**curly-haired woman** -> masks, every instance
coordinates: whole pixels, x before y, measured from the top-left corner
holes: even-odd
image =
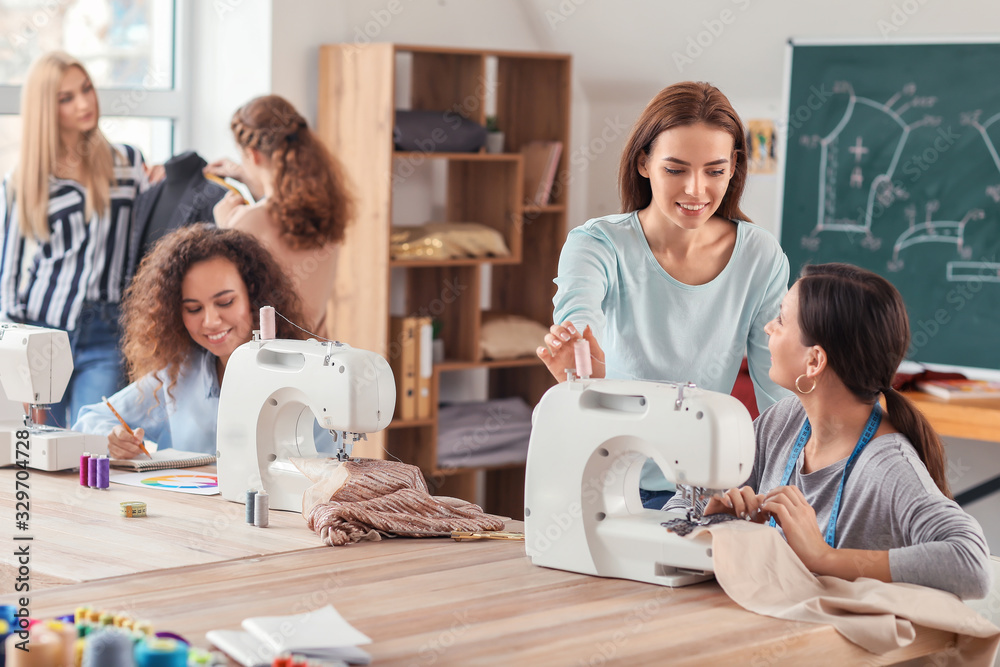
[[[342,168],[291,104],[279,96],[270,95],[256,98],[236,111],[230,124],[234,137],[241,150],[242,165],[221,161],[209,166],[208,171],[242,180],[260,200],[248,207],[237,194],[230,194],[216,205],[214,212],[215,222],[222,227],[239,229],[253,235],[270,251],[289,277],[302,301],[305,318],[301,325],[323,335],[327,303],[335,280],[337,254],[347,224],[353,215],[354,205]]]
[[[268,304],[293,321],[299,318],[299,302],[286,277],[265,249],[250,235],[234,230],[225,230],[206,224],[187,226],[163,238],[143,261],[126,294],[123,313],[124,351],[132,383],[108,399],[128,424],[140,426],[130,435],[103,402],[83,407],[73,430],[108,435],[110,455],[114,458],[136,457],[145,436],[160,446],[214,454],[220,389],[228,360],[235,349],[251,339],[252,330],[259,327],[259,308]],[[298,331],[279,318],[276,324],[278,337],[299,338]]]

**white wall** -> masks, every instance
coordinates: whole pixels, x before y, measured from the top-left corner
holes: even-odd
[[[209,2],[190,0],[186,8],[191,12],[189,33],[183,36],[189,45],[185,76],[191,89],[191,111],[187,127],[181,139],[180,151],[194,149],[208,161],[225,156],[238,159],[229,127],[230,117],[240,105],[253,97],[270,92],[272,67],[271,0],[216,0]]]
[[[254,95],[272,91],[285,96],[315,123],[318,45],[325,43],[372,40],[460,47],[558,51],[573,54],[575,78],[570,154],[571,184],[570,225],[618,209],[616,181],[618,154],[629,127],[646,102],[662,87],[684,79],[709,80],[726,93],[744,118],[779,118],[786,42],[791,37],[865,38],[870,39],[983,34],[983,27],[1000,26],[1000,4],[989,0],[778,0],[716,0],[696,4],[657,0],[284,0],[218,0],[195,3],[195,127],[189,144],[208,156],[233,153],[226,129],[231,111]],[[763,227],[776,230],[777,176],[754,176],[749,183],[744,210]]]

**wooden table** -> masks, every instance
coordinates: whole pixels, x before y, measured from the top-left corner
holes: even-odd
[[[244,505],[223,500],[220,496],[202,496],[114,484],[106,491],[79,486],[76,472],[51,473],[27,469],[30,500],[29,529],[22,534],[36,536],[31,551],[32,580],[36,588],[46,585],[72,583],[139,572],[217,562],[316,547],[322,544],[316,535],[306,529],[301,514],[287,512],[269,512],[269,528],[261,529],[245,523]],[[0,535],[14,532],[15,485],[13,468],[0,470],[0,506],[10,508],[0,520]],[[140,519],[120,517],[120,501],[144,501],[149,515]],[[8,591],[12,571],[6,561],[0,572],[0,590]],[[215,473],[213,467],[187,469]]]
[[[912,401],[928,419],[934,428],[940,435],[945,436],[1000,443],[1000,399],[957,399],[947,400],[922,392],[905,392],[902,394]]]
[[[954,635],[920,628],[915,644],[886,656],[874,656],[843,639],[831,626],[784,621],[747,612],[731,601],[714,582],[676,589],[534,567],[524,555],[523,543],[494,541],[456,542],[449,539],[395,539],[336,548],[322,546],[297,514],[271,512],[272,529],[247,528],[230,508],[243,508],[221,499],[148,491],[153,516],[125,521],[103,506],[118,494],[113,488],[108,499],[85,497],[73,504],[73,477],[33,472],[30,613],[41,618],[67,613],[82,603],[150,620],[158,630],[174,631],[207,648],[205,633],[212,629],[237,629],[246,616],[300,613],[332,603],[350,623],[374,640],[367,648],[378,664],[436,665],[489,663],[552,664],[811,664],[819,657],[841,664],[886,664],[944,650]],[[10,563],[13,518],[8,508],[0,519],[7,544],[3,558]],[[74,546],[88,555],[54,570],[55,556]],[[7,509],[14,472],[0,470],[0,492]],[[204,531],[216,516],[229,517],[218,525],[219,538],[211,539]],[[50,579],[39,591],[35,572],[46,571]],[[89,533],[99,538],[100,546],[88,546],[80,537]],[[0,604],[14,601],[8,578]],[[134,574],[114,575],[131,564]]]
[[[947,400],[922,392],[903,392],[925,416],[940,435],[944,436],[1000,443],[1000,399],[955,399]],[[955,495],[955,501],[964,506],[1000,491],[1000,475],[996,475]]]

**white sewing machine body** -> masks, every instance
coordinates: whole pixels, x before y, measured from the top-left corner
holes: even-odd
[[[303,493],[312,483],[289,461],[289,457],[318,457],[312,429],[317,421],[322,428],[340,433],[338,447],[350,449],[352,436],[383,430],[391,421],[395,404],[395,384],[389,364],[378,354],[339,343],[279,339],[251,341],[239,347],[229,359],[220,393],[217,444],[218,483],[221,495],[229,501],[244,502],[247,489],[267,491],[270,509],[300,511]]]
[[[621,578],[677,587],[712,577],[711,543],[708,537],[686,538],[668,532],[660,523],[681,515],[642,508],[638,490],[642,465],[651,457],[671,482],[709,489],[726,489],[746,482],[754,462],[755,445],[752,421],[746,409],[736,398],[690,385],[601,379],[564,382],[548,390],[535,409],[527,459],[525,491],[525,525],[526,553],[536,565],[607,577]]]
[[[66,429],[32,424],[24,415],[23,404],[40,407],[56,403],[62,398],[74,369],[68,335],[65,331],[12,323],[0,323],[0,466],[24,464],[28,467],[48,471],[68,470],[79,467],[79,459],[84,452],[95,455],[107,453],[107,437],[79,433]]]

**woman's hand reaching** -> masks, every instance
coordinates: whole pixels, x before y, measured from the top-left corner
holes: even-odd
[[[566,321],[561,324],[555,324],[550,327],[550,332],[544,338],[545,346],[541,346],[536,349],[536,354],[545,364],[551,374],[560,382],[567,380],[566,370],[576,368],[576,363],[574,349],[574,343],[581,338],[589,342],[592,361],[592,371],[591,378],[605,378],[605,356],[589,326],[587,326],[581,336],[571,321]]]

